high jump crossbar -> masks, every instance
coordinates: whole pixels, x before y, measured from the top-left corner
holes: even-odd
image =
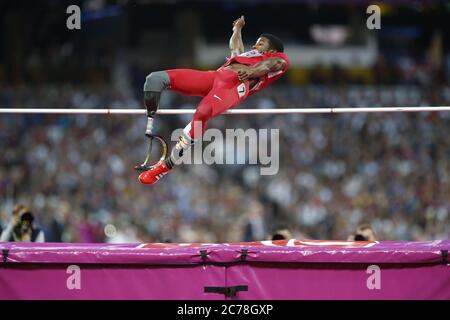
[[[450,111],[450,106],[425,106],[423,107],[385,107],[363,108],[307,108],[253,109],[232,109],[225,112],[224,114],[313,114],[336,113],[365,113],[388,112],[429,112]],[[86,109],[64,108],[56,108],[52,109],[48,108],[0,108],[0,114],[104,114],[108,115],[115,114],[146,114],[145,108],[139,109]],[[156,114],[165,115],[170,115],[193,114],[196,109],[160,109]]]

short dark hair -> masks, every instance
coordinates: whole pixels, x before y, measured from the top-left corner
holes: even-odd
[[[283,234],[279,233],[276,233],[272,235],[271,239],[272,241],[281,240],[286,240],[286,238]]]
[[[266,33],[259,36],[262,37],[264,37],[268,39],[269,41],[270,49],[274,49],[279,52],[284,52],[284,47],[283,43],[280,38],[279,38],[276,36],[275,35]]]
[[[360,232],[367,230],[371,230],[374,237],[375,238],[377,238],[377,235],[375,231],[370,224],[366,223],[364,223],[357,226],[355,237],[355,241],[368,241],[368,238],[360,234]]]
[[[23,210],[20,214],[20,217],[21,221],[28,221],[32,223],[34,219],[34,217],[32,213],[28,210],[24,211]]]

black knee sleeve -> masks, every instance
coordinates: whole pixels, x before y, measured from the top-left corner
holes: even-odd
[[[154,117],[159,107],[159,104],[161,93],[162,92],[146,91],[144,93],[144,101],[147,111],[147,116],[150,117]]]
[[[147,117],[153,117],[158,110],[161,93],[164,90],[170,88],[170,79],[168,73],[165,71],[156,71],[158,72],[153,72],[148,75],[145,82],[144,87],[144,102],[147,109]]]

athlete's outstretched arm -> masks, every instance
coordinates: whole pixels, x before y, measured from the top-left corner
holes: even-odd
[[[261,62],[257,64],[253,67],[246,68],[238,71],[239,79],[244,82],[252,78],[258,78],[270,72],[274,72],[279,71],[285,68],[286,62],[281,58],[276,57],[270,58]]]
[[[241,31],[243,27],[245,24],[245,19],[243,15],[241,17],[233,22],[233,33],[231,37],[229,42],[229,46],[231,51],[231,57],[238,55],[244,52],[244,47],[242,39]]]

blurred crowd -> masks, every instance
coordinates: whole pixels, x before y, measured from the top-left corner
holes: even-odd
[[[223,242],[265,240],[276,227],[288,226],[294,238],[325,239],[346,239],[362,223],[370,223],[381,240],[415,240],[448,239],[450,235],[449,213],[450,207],[450,165],[449,112],[423,113],[398,113],[268,116],[220,116],[209,123],[209,128],[280,128],[280,171],[274,176],[260,176],[258,165],[182,165],[153,187],[139,185],[133,166],[142,162],[146,152],[145,115],[0,115],[0,226],[6,227],[16,204],[23,204],[34,214],[34,223],[44,231],[46,241],[87,242]],[[416,106],[434,104],[450,104],[450,89],[447,85],[432,91],[412,86],[381,87],[359,86],[277,86],[248,99],[242,107],[257,108],[327,106]],[[97,108],[141,108],[140,98],[130,93],[117,93],[105,87],[68,86],[0,88],[0,107]],[[156,130],[169,140],[172,130],[184,127],[191,116],[158,116]],[[194,108],[199,99],[182,97],[168,92],[163,97],[161,108]]]

